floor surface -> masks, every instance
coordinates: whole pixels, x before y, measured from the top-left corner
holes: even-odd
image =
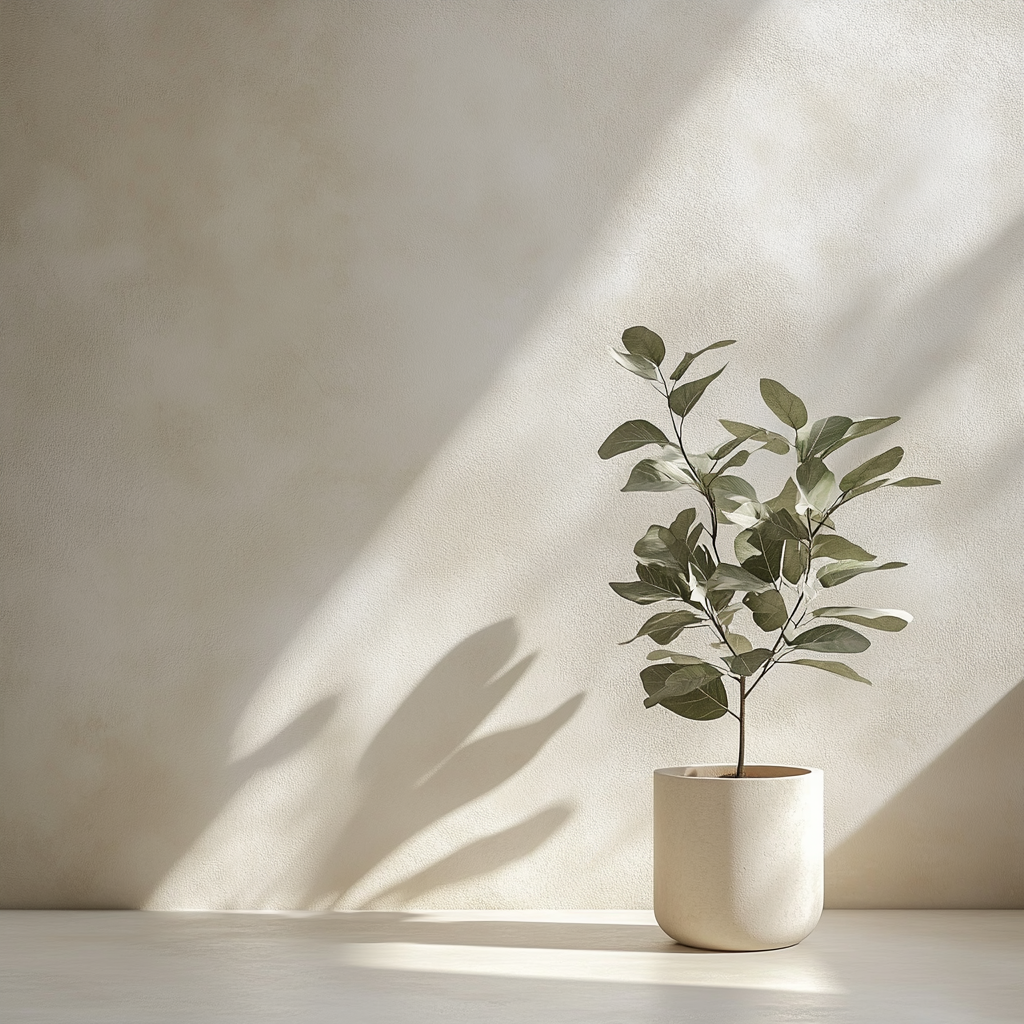
[[[320,1022],[550,1024],[746,1024],[750,1022],[861,1022],[873,1024],[1024,1022],[1024,911],[828,911],[814,934],[795,948],[759,953],[717,953],[687,949],[668,941],[645,911],[272,914],[0,911],[0,1020],[7,1024],[100,1024]]]

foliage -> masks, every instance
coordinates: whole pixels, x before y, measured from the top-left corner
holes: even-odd
[[[617,595],[641,605],[670,602],[673,610],[654,613],[625,644],[647,636],[656,646],[640,674],[648,708],[659,705],[687,719],[710,720],[732,715],[740,725],[736,776],[744,775],[746,699],[771,669],[783,663],[811,667],[865,683],[870,682],[841,660],[795,657],[799,653],[852,654],[867,650],[871,641],[851,625],[892,632],[902,630],[913,618],[905,611],[847,606],[814,606],[821,593],[865,573],[903,567],[903,562],[878,563],[876,556],[837,533],[833,517],[847,503],[881,487],[913,487],[939,484],[938,480],[918,477],[890,478],[904,456],[902,447],[893,447],[838,476],[825,461],[850,441],[892,426],[900,417],[860,418],[832,415],[810,422],[804,402],[775,379],[760,380],[761,397],[790,436],[764,427],[725,419],[718,421],[729,435],[704,453],[686,449],[683,424],[726,366],[698,379],[684,379],[694,362],[706,353],[735,344],[724,340],[685,354],[667,379],[661,367],[666,354],[664,341],[650,329],[636,325],[622,333],[624,351],[609,349],[618,364],[652,385],[666,402],[671,434],[644,419],[631,420],[614,429],[598,450],[602,460],[654,445],[657,451],[636,462],[622,491],[695,491],[708,522],[699,521],[697,508],[684,508],[669,526],[652,525],[634,546],[637,581],[610,583]],[[795,469],[776,496],[762,502],[751,483],[734,472],[762,450],[780,456],[795,454]],[[666,647],[691,631],[704,630],[717,654],[703,657]],[[730,562],[721,534],[722,527],[735,529]],[[734,687],[738,700],[731,702],[726,683]],[[754,627],[739,627],[738,618]]]

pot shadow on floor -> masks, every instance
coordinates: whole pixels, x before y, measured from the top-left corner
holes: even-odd
[[[518,638],[514,620],[507,619],[475,632],[450,651],[417,684],[368,745],[357,766],[355,781],[360,793],[357,804],[330,845],[302,904],[323,910],[347,904],[346,895],[403,844],[443,818],[502,785],[525,767],[575,714],[585,696],[579,692],[537,720],[470,739],[531,668],[537,652],[513,661]],[[551,837],[571,816],[572,807],[557,801],[502,830],[469,843],[363,901],[363,907],[394,906],[444,886],[481,876],[526,856]]]
[[[943,753],[826,857],[826,905],[830,907],[912,909],[917,908],[1024,909],[1024,760],[1024,681],[1015,686]]]

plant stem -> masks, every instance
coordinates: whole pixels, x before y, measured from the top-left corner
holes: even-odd
[[[745,677],[739,678],[740,696],[739,723],[739,738],[738,755],[736,773],[737,778],[744,778],[745,740],[745,705],[747,693],[745,685]]]

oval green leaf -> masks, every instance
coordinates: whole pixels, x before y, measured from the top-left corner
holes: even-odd
[[[844,476],[840,482],[840,488],[844,493],[851,491],[868,482],[893,470],[900,462],[905,454],[902,447],[896,446],[866,461]]]
[[[672,411],[682,419],[694,408],[710,384],[727,368],[723,366],[717,371],[705,377],[676,386],[669,395],[669,404]]]
[[[849,560],[861,562],[872,561],[877,557],[864,549],[842,537],[832,534],[827,535],[818,534],[812,543],[811,552],[812,559],[823,557],[839,560]]]
[[[804,501],[796,510],[799,511],[804,503],[817,511],[826,511],[835,495],[836,484],[834,476],[821,459],[815,457],[811,457],[799,465],[796,472],[797,484]]]
[[[782,662],[788,664],[800,665],[817,668],[831,673],[871,685],[871,681],[860,675],[850,667],[840,662],[826,660],[808,659],[793,659],[795,660]]]
[[[605,460],[626,452],[654,443],[668,446],[669,440],[659,428],[645,420],[631,420],[614,429],[598,449],[599,457]]]
[[[820,453],[823,458],[853,440],[888,427],[900,420],[900,416],[889,416],[891,417],[854,419],[853,424],[846,432],[845,436],[831,444],[827,449]]]
[[[608,351],[618,363],[631,372],[646,379],[657,380],[658,375],[656,365],[645,357],[626,352],[621,352],[609,346]]]
[[[758,577],[746,569],[729,563],[720,563],[716,568],[707,582],[707,591],[721,590],[751,592],[760,592],[770,588],[772,584]]]
[[[669,644],[679,636],[684,630],[701,624],[707,620],[703,617],[687,609],[682,609],[677,611],[657,613],[649,618],[640,628],[634,637],[619,644],[624,645],[631,643],[642,636],[650,636],[653,641],[660,645]]]
[[[880,565],[874,565],[848,560],[834,562],[819,569],[816,574],[818,580],[822,586],[828,588],[839,585],[861,574],[870,572],[894,569],[906,566],[907,563],[899,562],[890,562]]]
[[[772,651],[766,648],[755,648],[745,653],[728,656],[723,658],[733,675],[745,677],[754,674],[770,658]]]
[[[865,637],[854,630],[839,624],[830,623],[811,627],[796,636],[789,646],[795,648],[830,653],[858,653],[867,649],[871,642]]]
[[[730,346],[736,343],[735,340],[726,340],[713,343],[693,353],[687,352],[681,361],[670,376],[670,380],[677,381],[682,377],[695,359],[709,351],[715,350]]]
[[[937,485],[941,483],[938,479],[915,477],[908,477],[886,483],[886,486],[907,487],[916,487]]]
[[[805,457],[820,456],[834,443],[842,438],[854,423],[849,417],[841,416],[830,416],[814,422],[807,435],[805,451]]]
[[[751,611],[755,625],[764,632],[773,632],[782,628],[788,617],[788,610],[784,599],[779,591],[772,589],[759,593],[749,593],[744,597],[743,602]]]
[[[914,619],[909,613],[895,609],[878,609],[848,606],[830,606],[817,609],[812,612],[813,617],[824,617],[840,619],[871,628],[894,632],[903,630]]]
[[[623,345],[630,354],[645,358],[656,365],[660,365],[665,355],[665,346],[661,337],[654,332],[643,326],[634,326],[625,330],[622,335]]]
[[[689,677],[685,672],[688,667],[665,663],[644,668],[639,675],[649,699],[665,689],[668,680],[677,673],[684,673],[677,683],[678,688],[687,691],[680,695],[672,696],[665,694],[656,701],[673,713],[694,720],[710,720],[719,718],[727,714],[728,696],[721,680],[721,670],[709,664],[706,670],[699,670]],[[691,679],[696,679],[696,688],[688,689]],[[706,675],[703,685],[699,678],[700,673]],[[653,706],[645,700],[645,706]]]
[[[686,485],[686,481],[675,468],[659,460],[643,459],[633,467],[629,478],[621,490],[625,492],[636,491],[661,492],[674,490]]]
[[[760,389],[762,397],[768,407],[782,422],[795,429],[799,429],[807,423],[807,412],[804,403],[794,394],[777,381],[767,378],[760,380]]]

